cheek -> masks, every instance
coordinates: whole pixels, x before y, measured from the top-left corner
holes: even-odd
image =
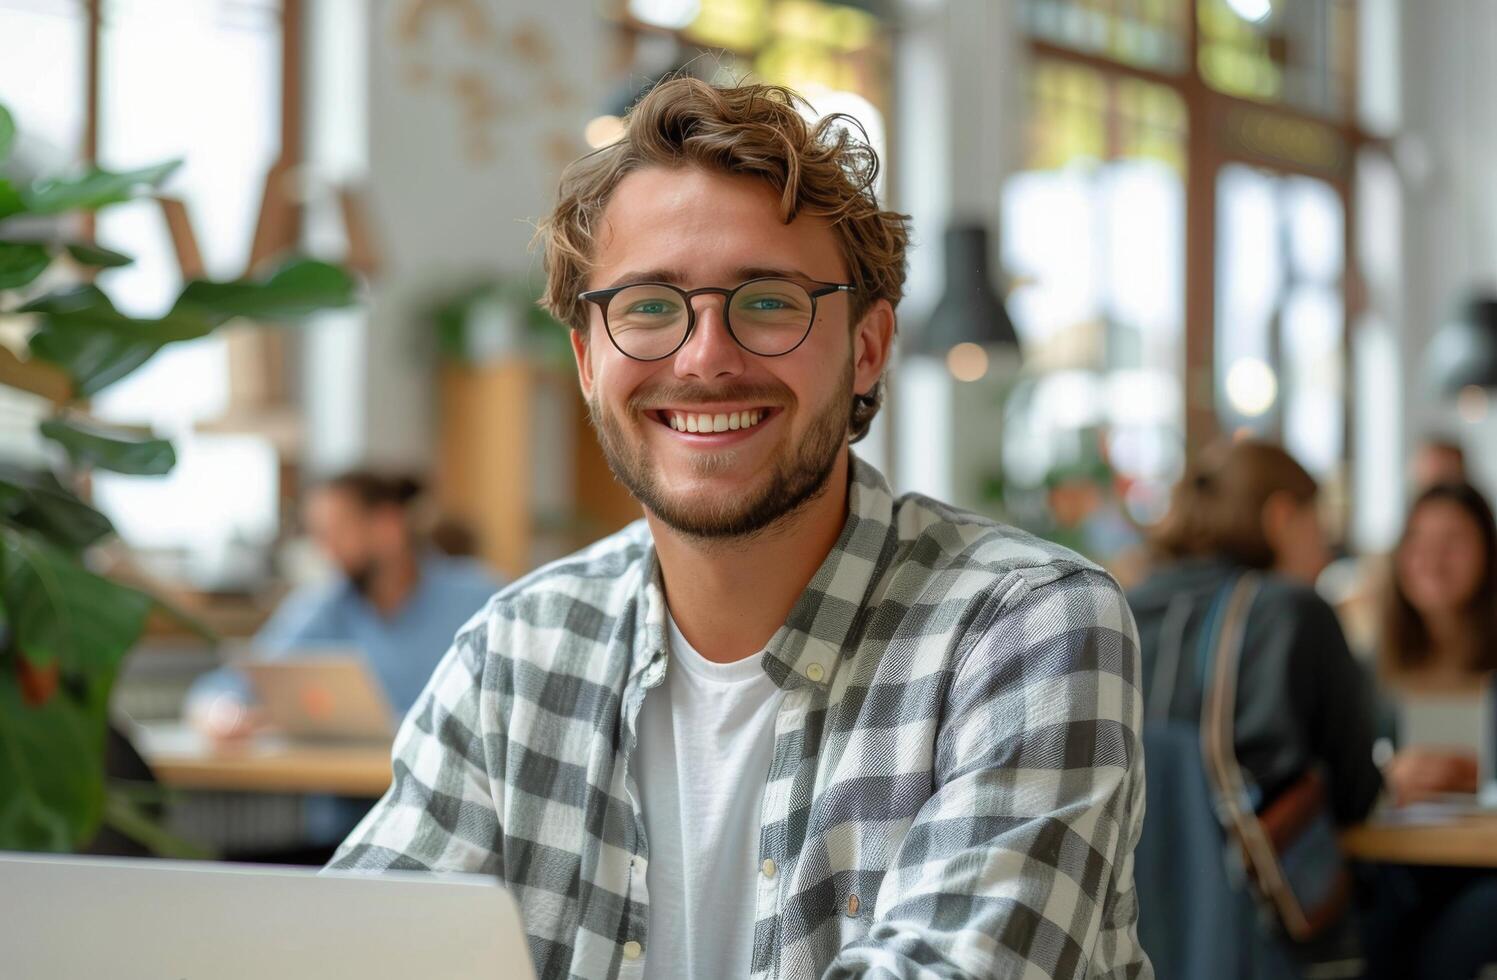
[[[1455,557],[1453,564],[1460,588],[1469,595],[1479,587],[1485,570],[1483,556],[1477,549],[1463,546]]]
[[[1397,564],[1397,576],[1405,592],[1411,594],[1420,594],[1426,589],[1430,576],[1430,566],[1424,555],[1410,551],[1399,557]]]

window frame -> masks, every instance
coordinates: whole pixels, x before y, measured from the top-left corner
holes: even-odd
[[[1354,63],[1344,104],[1349,107],[1338,116],[1322,116],[1286,105],[1251,100],[1219,91],[1206,82],[1199,67],[1199,24],[1195,0],[1179,0],[1186,8],[1186,64],[1179,73],[1154,69],[1073,48],[1026,33],[1024,42],[1031,64],[1041,60],[1084,67],[1108,79],[1131,78],[1172,89],[1185,105],[1186,145],[1185,163],[1184,374],[1182,378],[1186,453],[1192,455],[1223,434],[1215,397],[1218,179],[1224,166],[1241,163],[1280,175],[1303,175],[1326,182],[1342,203],[1344,270],[1341,283],[1343,311],[1341,360],[1345,406],[1339,469],[1344,480],[1351,477],[1355,447],[1355,378],[1353,360],[1355,326],[1370,309],[1357,248],[1356,180],[1358,162],[1364,148],[1390,154],[1390,141],[1367,131],[1357,123],[1358,81]],[[1334,152],[1297,157],[1233,137],[1248,121],[1310,136]],[[1360,2],[1351,8],[1351,37],[1357,37]],[[1282,437],[1282,413],[1277,413],[1271,436]],[[1350,527],[1350,513],[1338,514],[1339,531]],[[1276,349],[1274,371],[1281,376],[1283,366]]]

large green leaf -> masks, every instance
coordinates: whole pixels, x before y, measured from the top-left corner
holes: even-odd
[[[35,214],[52,214],[77,210],[92,210],[111,204],[129,200],[140,188],[157,186],[181,165],[178,160],[131,171],[113,172],[94,167],[79,177],[39,181],[21,194],[24,211]]]
[[[74,465],[80,467],[93,466],[124,474],[153,476],[167,474],[177,462],[173,447],[169,441],[65,419],[50,419],[40,423],[40,434],[64,447]]]
[[[201,315],[176,313],[154,320],[125,317],[109,308],[82,305],[90,298],[74,293],[81,308],[66,310],[67,297],[56,297],[53,310],[43,314],[41,324],[28,340],[31,354],[64,370],[73,379],[76,395],[90,397],[137,369],[167,343],[195,339],[211,333],[214,325]]]
[[[0,103],[0,164],[8,158],[12,148],[16,129],[13,117],[4,105]]]
[[[62,688],[42,705],[29,705],[21,694],[13,664],[0,658],[0,850],[71,852],[92,838],[102,819],[105,800],[104,763],[108,694],[113,682],[113,672],[100,672]]]
[[[24,313],[63,313],[90,310],[101,313],[116,313],[116,309],[106,294],[96,286],[88,283],[56,291],[37,298],[20,307],[17,312]]]
[[[0,551],[5,565],[0,580],[0,600],[7,607],[17,646],[28,661],[41,667],[58,662],[64,671],[75,671],[90,676],[99,671],[112,671],[140,636],[154,601],[148,595],[88,572],[74,556],[27,532],[0,528]]]
[[[51,257],[44,245],[32,242],[16,242],[0,241],[0,290],[21,288],[34,280],[50,265]]]
[[[135,370],[151,358],[163,344],[138,341],[107,330],[98,331],[43,328],[30,337],[29,348],[33,356],[62,368],[73,380],[76,394],[80,397],[91,397]]]
[[[11,215],[19,213],[25,208],[19,192],[9,180],[0,176],[0,221]]]
[[[323,309],[347,306],[354,302],[354,281],[347,271],[337,266],[311,259],[299,258],[288,261],[267,279],[220,282],[201,280],[187,284],[172,311],[210,316],[219,322],[238,316],[270,321],[296,319]]]
[[[86,266],[102,268],[114,268],[131,264],[134,260],[131,256],[88,243],[70,243],[65,246],[70,256],[78,263]]]
[[[57,311],[44,314],[44,324],[49,328],[89,331],[108,331],[133,340],[162,344],[197,339],[207,335],[213,331],[215,325],[205,316],[194,313],[174,312],[159,318],[134,318],[106,310],[89,308],[67,311]]]
[[[51,472],[44,470],[29,470],[10,464],[0,464],[0,519],[9,524],[34,531],[58,547],[76,553],[113,533],[113,527],[106,517],[86,504],[60,484]]]

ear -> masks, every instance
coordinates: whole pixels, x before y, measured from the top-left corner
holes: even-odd
[[[853,338],[854,391],[858,394],[867,394],[883,374],[891,353],[896,321],[892,305],[886,299],[879,299],[872,304],[854,329]]]
[[[593,382],[593,373],[590,341],[584,330],[574,328],[570,332],[570,339],[572,348],[577,365],[579,382],[584,399],[590,399]]]

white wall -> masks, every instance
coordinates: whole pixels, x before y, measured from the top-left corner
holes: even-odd
[[[324,436],[311,438],[309,464],[323,468],[353,459],[415,467],[431,461],[435,434],[434,344],[416,315],[431,299],[474,279],[502,274],[540,276],[539,261],[526,250],[535,220],[549,208],[563,164],[585,152],[581,129],[605,103],[611,33],[594,0],[555,0],[537,5],[516,0],[457,0],[424,4],[413,0],[317,0],[311,13],[309,133],[337,132],[339,138],[310,146],[313,163],[328,177],[362,174],[383,269],[363,325],[328,327],[307,382],[309,412]],[[363,51],[348,51],[348,37],[363,38]],[[346,423],[351,399],[357,423],[351,434]]]
[[[1437,3],[1403,4],[1401,24],[1403,64],[1403,130],[1398,152],[1405,181],[1404,299],[1400,351],[1405,377],[1402,408],[1405,454],[1425,432],[1448,431],[1462,437],[1478,479],[1489,493],[1497,490],[1497,404],[1481,424],[1462,423],[1448,403],[1433,396],[1423,382],[1423,358],[1427,344],[1457,300],[1478,284],[1497,290],[1497,60],[1490,55],[1497,46],[1497,4],[1487,0],[1441,0]]]

